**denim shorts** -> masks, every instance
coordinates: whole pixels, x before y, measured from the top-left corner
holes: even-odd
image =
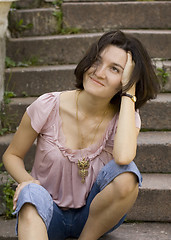
[[[95,196],[101,191],[115,178],[120,174],[126,172],[131,172],[137,175],[137,181],[139,182],[139,186],[141,186],[142,178],[140,173],[136,165],[133,161],[128,165],[123,165],[121,166],[116,164],[112,159],[110,162],[103,167],[99,173],[95,182],[86,200],[86,205],[82,207],[77,209],[73,209],[63,210],[55,204],[47,190],[41,186],[34,183],[31,183],[24,187],[20,193],[17,203],[17,207],[14,213],[17,215],[16,232],[17,234],[18,224],[18,215],[21,208],[25,203],[29,203],[33,204],[36,208],[38,213],[43,220],[46,226],[48,233],[49,240],[63,240],[70,237],[74,238],[78,238],[81,233],[84,226],[88,217],[90,204]],[[117,228],[124,222],[126,215],[109,231],[110,232]]]

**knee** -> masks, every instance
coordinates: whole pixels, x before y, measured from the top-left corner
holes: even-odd
[[[38,216],[38,213],[34,205],[33,205],[29,203],[25,203],[22,207],[19,213],[19,222],[22,221],[24,221],[28,223],[29,224],[31,224],[33,222],[33,218],[35,218],[35,216]]]
[[[137,177],[134,173],[128,172],[124,173],[123,173],[116,177],[111,184],[113,184],[113,188],[114,186],[116,193],[117,191],[117,196],[120,198],[125,198],[131,194],[133,193],[137,195],[138,195],[138,184]]]

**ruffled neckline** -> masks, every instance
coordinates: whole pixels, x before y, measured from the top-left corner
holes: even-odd
[[[57,106],[56,106],[58,122],[57,127],[57,134],[56,143],[58,147],[66,158],[67,156],[68,158],[71,162],[76,162],[76,164],[81,157],[82,160],[85,156],[86,159],[91,161],[92,160],[99,155],[105,147],[107,141],[111,135],[112,135],[116,120],[117,120],[117,112],[114,116],[109,123],[103,138],[97,143],[90,145],[86,148],[82,149],[71,149],[66,146],[66,138],[63,132],[62,125],[62,120],[60,115],[59,112],[60,94],[57,97]]]

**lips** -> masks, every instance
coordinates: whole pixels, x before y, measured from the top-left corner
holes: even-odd
[[[101,86],[103,86],[105,85],[98,80],[92,77],[90,77],[91,80],[97,84]]]

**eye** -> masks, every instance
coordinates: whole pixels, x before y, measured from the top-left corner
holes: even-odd
[[[120,72],[119,69],[114,66],[113,67],[112,65],[111,70],[118,73]]]

